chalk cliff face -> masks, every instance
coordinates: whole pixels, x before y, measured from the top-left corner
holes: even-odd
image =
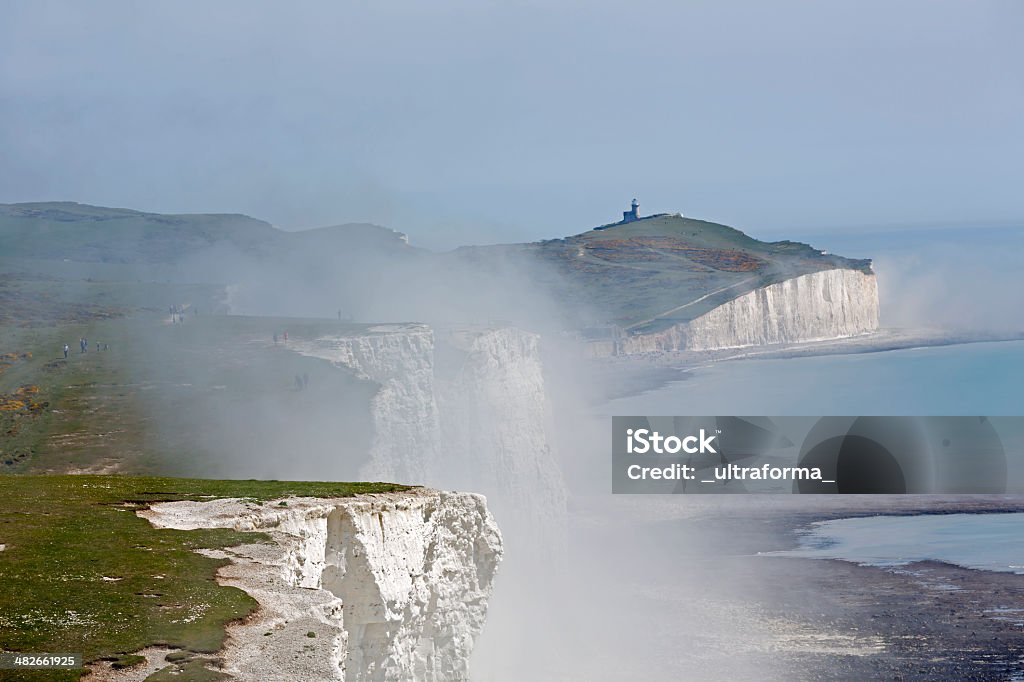
[[[364,480],[378,480],[427,485],[437,482],[436,472],[439,449],[440,425],[434,386],[434,334],[426,325],[382,325],[345,336],[322,337],[310,342],[295,342],[292,347],[303,354],[327,360],[379,385],[370,409],[373,435],[368,462],[359,473]]]
[[[437,335],[437,392],[444,452],[443,473],[448,484],[486,493],[504,526],[516,527],[510,537],[529,537],[532,548],[543,547],[549,568],[565,546],[566,502],[565,484],[552,447],[551,420],[543,376],[538,335],[511,328],[492,329],[460,329]]]
[[[371,405],[373,432],[369,462],[359,473],[364,480],[385,480],[473,490],[487,495],[499,517],[529,528],[531,533],[555,534],[550,546],[564,547],[565,487],[549,438],[550,423],[537,335],[512,328],[460,328],[437,334],[424,325],[388,325],[369,328],[363,334],[322,338],[292,344],[295,351],[328,360],[380,385]]]
[[[313,679],[371,682],[443,682],[468,680],[468,661],[485,619],[493,581],[503,551],[501,535],[481,495],[419,489],[408,492],[335,499],[291,498],[284,507],[275,502],[259,505],[238,500],[162,503],[140,513],[157,526],[184,529],[219,527],[268,532],[276,543],[236,547],[226,556],[234,562],[220,572],[219,581],[248,591],[262,606],[254,620],[230,627],[224,670],[240,679],[284,680]]]
[[[678,324],[660,332],[625,337],[621,343],[621,352],[626,354],[675,350],[708,350],[770,344],[804,342],[848,337],[875,331],[879,324],[879,309],[876,276],[856,270],[832,269],[796,277],[752,291],[720,306],[688,322]]]

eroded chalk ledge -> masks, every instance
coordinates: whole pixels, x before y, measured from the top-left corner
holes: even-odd
[[[262,503],[236,499],[160,503],[138,513],[156,526],[186,530],[201,528],[230,528],[242,531],[257,530],[269,534],[274,542],[249,544],[205,553],[232,560],[218,572],[218,582],[243,589],[260,603],[260,609],[245,622],[229,625],[226,647],[219,655],[221,671],[241,680],[316,680],[437,682],[469,679],[469,659],[485,620],[495,574],[502,557],[502,536],[481,495],[414,488],[409,491],[344,498],[291,498]]]

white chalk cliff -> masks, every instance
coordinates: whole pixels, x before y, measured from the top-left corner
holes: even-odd
[[[852,337],[877,330],[879,325],[879,305],[876,276],[856,270],[832,269],[800,276],[757,289],[727,302],[692,320],[674,325],[662,331],[625,337],[621,342],[620,353],[629,354],[659,351],[688,350],[700,351],[770,344],[795,343]]]
[[[489,508],[501,524],[508,556],[502,583],[510,587],[496,593],[488,631],[480,648],[485,659],[494,660],[495,652],[526,643],[522,634],[534,626],[527,621],[557,616],[553,607],[565,573],[567,540],[566,486],[552,444],[551,419],[542,369],[539,335],[512,328],[466,327],[433,331],[421,325],[382,325],[341,335],[293,343],[293,350],[325,360],[378,385],[370,406],[372,427],[370,461],[357,473],[361,479],[381,480],[403,474],[413,477],[397,479],[448,489],[470,490],[487,495]],[[349,655],[353,666],[379,657],[362,658],[358,646]],[[324,583],[330,583],[330,570],[323,571]],[[377,626],[370,626],[365,632],[373,634]]]
[[[229,627],[229,638],[223,657],[224,672],[244,680],[344,680],[348,682],[443,682],[468,680],[468,661],[485,619],[495,573],[502,556],[502,537],[481,495],[416,489],[406,492],[331,499],[297,498],[260,504],[236,500],[162,503],[140,513],[158,527],[185,529],[220,527],[268,532],[276,543],[247,545],[209,554],[233,560],[217,574],[219,582],[244,589],[261,604],[255,618]]]
[[[552,446],[552,421],[545,388],[538,335],[513,328],[461,328],[438,334],[437,396],[444,447],[444,466],[441,472],[447,486],[463,487],[486,494],[510,538],[530,538],[524,553],[542,554],[547,568],[559,564],[566,545],[566,486]]]
[[[310,342],[294,342],[291,348],[303,354],[323,359],[352,371],[359,377],[375,382],[378,386],[370,407],[373,434],[368,462],[360,473],[362,479],[429,485],[437,482],[436,472],[440,438],[440,422],[434,390],[434,338],[432,330],[424,325],[383,325],[346,335],[322,337]]]
[[[442,331],[438,343],[433,330],[423,325],[380,325],[349,336],[332,336],[293,344],[293,349],[347,369],[379,385],[371,406],[373,432],[369,463],[359,472],[363,480],[384,480],[470,490],[485,494],[499,517],[529,527],[531,533],[553,534],[552,546],[564,547],[566,494],[563,478],[551,446],[550,423],[537,335],[512,328],[465,328]]]

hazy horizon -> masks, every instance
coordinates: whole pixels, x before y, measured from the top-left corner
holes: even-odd
[[[741,225],[729,225],[763,241],[782,240],[802,241],[819,246],[828,243],[841,245],[841,255],[860,258],[872,258],[872,252],[863,250],[864,245],[873,243],[870,237],[919,238],[923,235],[943,236],[968,231],[1010,231],[1024,227],[1024,220],[957,222],[916,222],[864,225],[837,225],[827,228],[789,229],[779,228],[756,231],[746,229]],[[211,212],[196,211],[164,213],[137,206],[103,206],[83,201],[55,199],[46,201],[0,202],[0,206],[69,203],[93,207],[165,215],[239,215],[266,222],[276,229],[288,232],[297,232],[358,225],[371,225],[404,234],[411,246],[440,253],[466,246],[480,246],[515,242],[509,240],[469,241],[456,244],[435,245],[419,243],[423,234],[403,230],[401,225],[389,225],[367,221],[336,221],[318,225],[286,226],[276,225],[260,216],[241,213],[237,211]],[[538,237],[535,241],[572,236],[603,225],[567,224],[562,232]],[[687,218],[719,223],[714,217],[691,215]]]
[[[609,3],[468,3],[368,5],[317,3],[289,7],[249,3],[7,2],[0,25],[0,203],[65,200],[163,213],[245,213],[288,230],[351,222],[372,222],[409,234],[415,244],[434,249],[561,236],[614,220],[636,195],[643,213],[678,212],[739,227],[752,235],[785,235],[859,225],[1010,223],[1024,218],[1024,198],[1015,187],[1024,138],[1021,28],[1024,6],[1009,0],[811,3],[790,0],[770,4],[750,2],[639,3],[624,9]]]

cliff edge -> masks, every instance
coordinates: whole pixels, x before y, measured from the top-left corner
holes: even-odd
[[[222,655],[224,672],[244,680],[343,680],[349,682],[434,682],[468,680],[468,660],[484,623],[495,574],[502,555],[502,536],[481,495],[417,489],[403,492],[334,499],[289,498],[261,506],[239,499],[167,502],[138,513],[158,527],[179,529],[220,528],[268,533],[273,541],[204,552],[232,561],[218,572],[218,582],[242,589],[259,602],[261,609],[251,618],[228,628],[228,640]]]

